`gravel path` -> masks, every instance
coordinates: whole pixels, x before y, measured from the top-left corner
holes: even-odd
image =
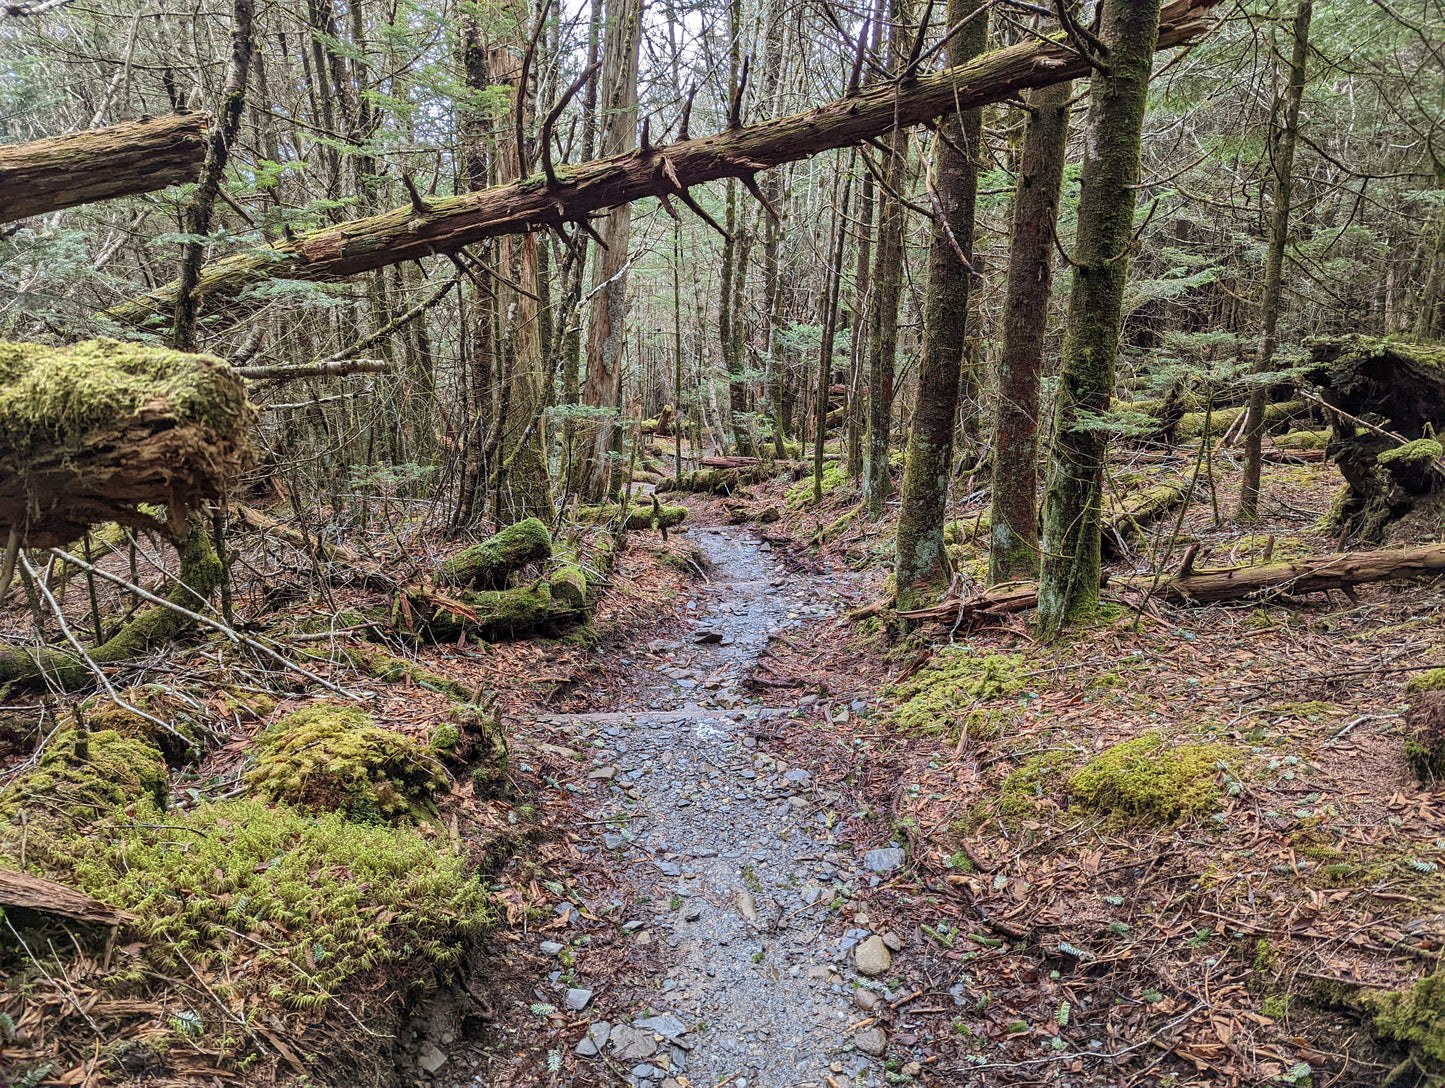
[[[887,995],[890,951],[903,947],[896,934],[869,932],[865,915],[846,921],[836,911],[859,887],[902,861],[902,850],[873,851],[864,867],[830,835],[832,796],[812,788],[811,774],[766,754],[766,738],[800,726],[786,708],[761,708],[736,689],[770,636],[811,616],[831,614],[831,577],[791,578],[767,547],[741,529],[697,530],[695,539],[714,565],[712,581],[696,594],[697,634],[689,640],[651,644],[670,664],[638,673],[637,701],[648,710],[556,719],[594,749],[590,778],[608,784],[605,799],[587,814],[604,822],[589,849],[612,853],[633,871],[660,914],[639,906],[623,908],[617,920],[636,942],[659,942],[669,968],[657,984],[653,1015],[625,1024],[595,1023],[577,1053],[624,1071],[634,1085],[659,1088],[726,1083],[737,1088],[881,1083],[886,1035],[863,1020]],[[571,990],[566,1000],[585,1009],[590,994]],[[829,709],[833,715],[864,712],[863,703]]]

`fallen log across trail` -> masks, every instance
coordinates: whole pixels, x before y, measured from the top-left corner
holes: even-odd
[[[698,211],[687,190],[706,182],[738,177],[754,187],[757,172],[883,136],[893,129],[1015,97],[1024,91],[1088,76],[1089,61],[1064,40],[1029,41],[931,75],[913,75],[871,87],[804,113],[663,146],[644,145],[634,152],[574,166],[560,166],[496,188],[450,197],[420,198],[403,207],[227,257],[202,268],[197,290],[205,300],[233,296],[248,285],[275,278],[321,281],[340,279],[394,264],[455,252],[482,239],[584,222],[589,213],[645,198],[677,196]],[[1213,25],[1207,13],[1219,0],[1173,0],[1162,11],[1158,49],[1192,43]],[[177,286],[174,282],[105,311],[110,319],[135,324],[175,309]]]

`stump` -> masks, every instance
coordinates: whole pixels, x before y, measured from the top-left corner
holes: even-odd
[[[1445,349],[1354,335],[1311,340],[1312,364],[1310,376],[1326,406],[1335,410],[1328,456],[1336,461],[1349,487],[1331,518],[1342,536],[1369,541],[1407,542],[1417,536],[1438,535],[1445,506],[1445,468],[1440,464],[1442,449],[1437,437],[1445,423]]]

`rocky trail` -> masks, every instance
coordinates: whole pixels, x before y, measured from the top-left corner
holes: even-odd
[[[904,861],[904,850],[887,847],[859,856],[831,834],[836,794],[814,789],[812,773],[769,754],[769,742],[804,727],[816,696],[789,707],[758,705],[739,688],[768,642],[807,620],[832,616],[838,575],[790,576],[770,546],[737,529],[705,529],[695,533],[712,573],[688,607],[698,627],[691,638],[650,644],[668,663],[637,674],[637,710],[558,717],[551,722],[593,750],[588,778],[604,787],[601,798],[584,808],[597,836],[579,850],[615,856],[647,904],[618,904],[615,921],[634,943],[655,944],[664,967],[645,1015],[614,1023],[595,1015],[575,1052],[638,1088],[730,1084],[736,1088],[881,1083],[888,1038],[871,1013],[902,995],[889,991],[894,956],[906,952],[902,938],[888,931],[873,932],[861,910],[846,922],[837,908]],[[568,982],[561,968],[550,975],[559,1004],[586,1016],[593,1006],[593,991]],[[868,713],[864,700],[826,707],[830,718]],[[565,939],[542,942],[541,951],[568,961]]]

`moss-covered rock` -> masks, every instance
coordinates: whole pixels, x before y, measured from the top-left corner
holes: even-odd
[[[1400,1084],[1435,1086],[1445,1084],[1445,972],[1436,971],[1420,980],[1410,988],[1394,992],[1362,993],[1359,998],[1365,1007],[1374,1013],[1375,1025],[1381,1036],[1404,1045],[1408,1055],[1381,1083],[1386,1086]]]
[[[201,750],[205,736],[194,720],[195,709],[185,705],[161,685],[150,685],[118,692],[122,699],[132,710],[115,702],[104,692],[82,702],[80,709],[83,722],[90,731],[112,731],[124,738],[139,740],[160,751],[171,765],[178,765]],[[151,719],[166,723],[168,729]]]
[[[371,716],[356,708],[328,701],[289,714],[259,735],[254,746],[255,764],[245,778],[254,795],[272,802],[283,802],[315,810],[338,812],[363,823],[399,819],[418,813],[448,781],[437,758],[427,747],[377,726]]]
[[[900,702],[891,716],[901,729],[930,733],[947,732],[957,727],[967,728],[971,736],[980,738],[998,734],[1010,712],[981,708],[980,704],[1014,695],[1024,689],[1025,660],[1020,654],[998,654],[978,655],[962,646],[944,648],[915,676],[894,687],[889,694]]]
[[[1082,807],[1128,820],[1164,825],[1184,817],[1203,815],[1218,807],[1220,770],[1228,751],[1221,746],[1201,744],[1172,745],[1162,734],[1151,734],[1116,744],[1093,757],[1068,778],[1067,789],[1074,801]]]
[[[511,573],[531,563],[548,558],[552,553],[551,535],[547,525],[533,516],[505,527],[493,537],[471,546],[444,562],[438,571],[438,579],[447,583],[494,590],[504,588]]]

